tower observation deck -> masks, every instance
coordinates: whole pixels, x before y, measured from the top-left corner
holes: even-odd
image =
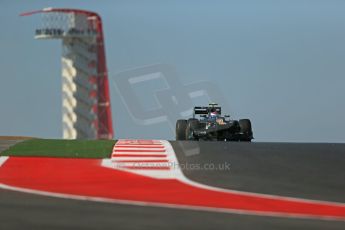
[[[46,8],[46,9],[20,14],[23,16],[27,16],[35,14],[41,14],[42,18],[42,23],[41,27],[37,28],[35,34],[35,39],[62,39],[62,112],[63,138],[68,139],[113,139],[113,132],[109,90],[109,83],[106,62],[102,24],[100,16],[96,13],[87,11],[74,9]]]

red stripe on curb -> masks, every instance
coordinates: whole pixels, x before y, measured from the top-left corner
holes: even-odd
[[[322,203],[316,201],[298,200],[285,197],[268,197],[264,195],[256,194],[247,194],[236,191],[228,190],[225,192],[205,189],[193,186],[174,179],[167,179],[161,180],[147,177],[115,169],[100,167],[101,160],[93,159],[40,158],[31,157],[10,157],[0,168],[0,183],[11,186],[31,189],[62,194],[79,195],[90,197],[96,197],[128,201],[134,201],[149,202],[159,204],[169,204],[204,208],[208,207],[231,212],[237,211],[251,214],[264,215],[295,216],[321,218],[338,218],[345,221],[345,204]]]
[[[125,163],[167,163],[170,161],[166,160],[116,160],[116,162]]]
[[[134,145],[143,146],[148,145],[152,145],[154,146],[165,145],[160,142],[154,143],[128,143],[118,142],[114,145],[126,145],[126,146],[130,145],[130,146]]]
[[[144,142],[131,142],[119,141],[115,144],[118,145],[162,145],[162,143],[160,142],[152,142],[148,141]]]
[[[167,157],[167,155],[165,154],[113,154],[112,157]]]
[[[170,170],[170,167],[166,166],[167,167],[163,166],[146,166],[148,167],[142,166],[120,166],[120,168],[123,168],[137,170]]]
[[[142,149],[138,150],[134,150],[122,149],[121,150],[117,149],[117,146],[114,151],[113,152],[113,153],[116,152],[114,153],[119,152],[165,152],[167,151],[163,149],[161,150],[162,149],[147,150]]]
[[[165,147],[162,145],[116,145],[115,148],[158,148],[160,149]]]

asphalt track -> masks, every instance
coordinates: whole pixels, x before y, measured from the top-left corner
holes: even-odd
[[[185,175],[191,179],[209,185],[245,191],[331,201],[345,202],[345,144],[298,144],[266,143],[228,143],[196,142],[171,142],[174,148]],[[339,221],[333,221],[255,216],[162,208],[100,203],[86,201],[68,200],[0,190],[0,229],[93,229],[108,228],[131,229],[150,229],[154,228],[173,229],[180,228],[203,229],[225,228],[242,229],[345,229],[345,222]],[[207,164],[213,164],[216,168],[226,162],[230,165],[230,170],[212,170],[200,169]],[[195,169],[195,165],[201,168]]]
[[[269,143],[256,143],[202,142],[171,142],[179,161],[187,167],[182,168],[185,175],[192,180],[213,186],[244,191],[311,199],[333,201],[345,203],[345,144],[315,144]],[[211,163],[216,167],[225,163],[230,164],[230,170],[206,170],[201,167]],[[195,169],[191,169],[192,166],[200,166],[201,170]]]
[[[12,146],[19,143],[23,141],[23,139],[7,139],[5,140],[0,138],[0,153]]]

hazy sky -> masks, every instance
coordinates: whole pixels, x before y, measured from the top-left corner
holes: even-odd
[[[12,1],[0,0],[0,67],[1,71],[0,96],[0,135],[25,135],[52,138],[62,137],[61,120],[61,40],[33,40],[34,30],[40,23],[40,16],[18,17],[20,12],[50,7],[79,8],[98,12],[103,18],[108,69],[109,70],[113,118],[116,138],[151,138],[174,139],[174,131],[167,122],[150,125],[144,125],[133,120],[126,109],[114,84],[114,79],[118,73],[126,70],[159,63],[168,64],[175,68],[179,77],[184,85],[199,81],[212,81],[217,87],[228,103],[229,113],[235,118],[251,118],[256,141],[337,142],[345,142],[345,26],[345,0],[274,0],[202,1],[198,0],[150,1],[111,0],[107,1]],[[137,92],[142,95],[152,86],[146,86]]]

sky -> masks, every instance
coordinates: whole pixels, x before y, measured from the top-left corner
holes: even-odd
[[[202,82],[216,87],[208,94],[217,94],[232,119],[251,118],[256,142],[345,142],[345,44],[345,1],[339,0],[225,0],[207,1],[193,0],[157,1],[110,0],[97,1],[18,1],[0,0],[0,25],[2,29],[0,36],[0,135],[20,135],[50,138],[62,138],[61,105],[61,40],[34,40],[34,30],[40,26],[40,16],[18,17],[21,12],[51,7],[77,8],[99,12],[103,21],[107,62],[109,74],[113,120],[116,138],[141,138],[174,139],[174,121],[149,124],[136,120],[126,106],[127,100],[122,97],[116,85],[116,79],[121,72],[132,71],[146,66],[165,64],[172,67],[181,83],[181,87]],[[160,87],[161,81],[156,83],[143,85],[133,89],[144,105],[153,109],[157,107],[157,101],[150,99]],[[207,98],[199,98],[195,103],[204,104],[208,104]],[[173,94],[179,94],[181,89],[171,88]]]

